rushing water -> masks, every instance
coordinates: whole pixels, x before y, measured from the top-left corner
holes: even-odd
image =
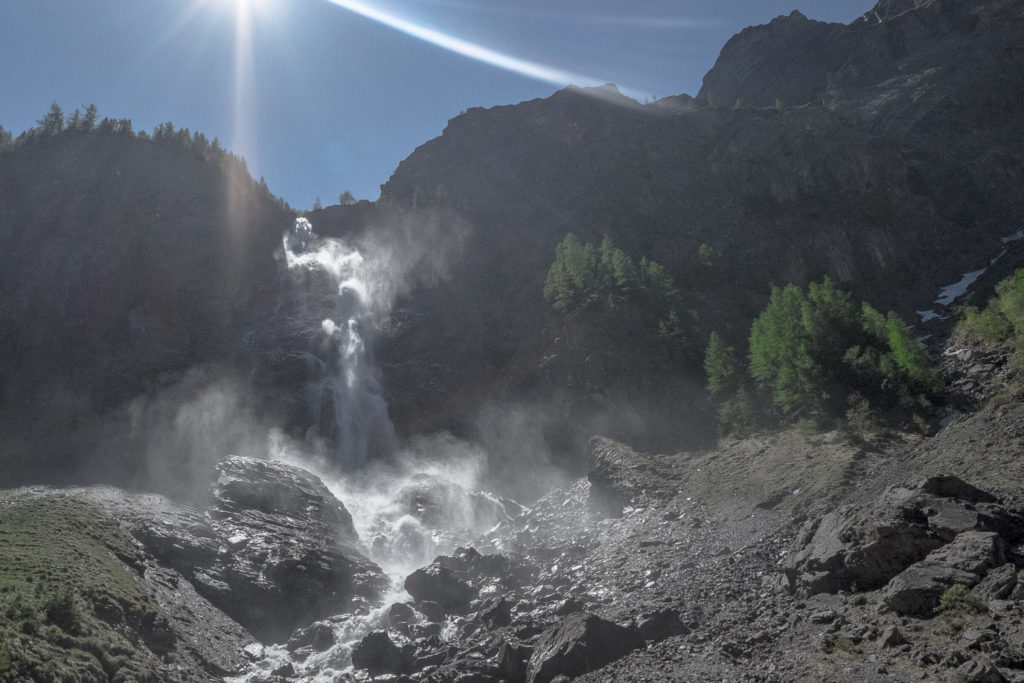
[[[517,512],[515,504],[473,490],[481,472],[482,455],[448,438],[419,445],[430,456],[422,459],[407,451],[386,467],[371,467],[359,473],[339,476],[318,472],[331,491],[345,504],[351,514],[365,554],[380,566],[389,579],[390,587],[377,607],[366,614],[338,615],[327,620],[335,634],[335,645],[322,652],[312,653],[298,661],[293,660],[285,644],[267,646],[254,670],[231,681],[237,683],[257,680],[280,667],[291,664],[298,680],[311,683],[334,681],[351,669],[351,648],[372,630],[387,627],[387,609],[394,603],[409,600],[402,584],[409,573],[428,564],[438,555],[451,554],[457,547],[472,544],[486,534],[493,539],[501,536],[493,531],[511,529],[512,515]],[[298,454],[279,451],[276,456],[297,465],[306,465]],[[451,628],[442,629],[441,637],[445,638]]]
[[[402,585],[410,572],[510,521],[516,505],[475,490],[486,458],[478,449],[447,436],[422,441],[399,453],[372,357],[372,338],[376,330],[374,296],[385,270],[340,240],[318,238],[308,220],[300,217],[283,240],[286,263],[308,285],[325,276],[335,291],[330,316],[310,319],[308,323],[328,348],[322,374],[309,393],[316,406],[315,434],[331,446],[333,456],[326,471],[312,464],[283,439],[270,445],[274,457],[314,471],[350,511],[366,555],[383,569],[391,584],[379,607],[366,614],[337,616],[329,619],[336,645],[295,662],[284,644],[268,645],[252,671],[231,681],[238,683],[258,679],[280,667],[291,663],[299,680],[319,683],[334,680],[351,668],[351,648],[371,630],[384,627],[388,607],[409,598]],[[374,456],[385,452],[393,456],[384,463]],[[323,309],[307,305],[309,313]]]
[[[310,327],[324,337],[328,350],[321,376],[309,389],[316,419],[315,432],[333,452],[335,462],[346,470],[358,469],[377,456],[390,454],[396,448],[396,438],[387,414],[387,408],[370,350],[376,327],[373,317],[374,265],[357,250],[348,246],[341,240],[317,237],[310,222],[302,217],[296,219],[293,229],[283,237],[283,243],[287,267],[304,277],[326,276],[337,291],[330,317],[310,321]]]

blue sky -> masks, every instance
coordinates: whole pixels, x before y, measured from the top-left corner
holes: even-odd
[[[271,190],[299,208],[309,208],[318,195],[326,206],[346,189],[360,198],[374,199],[398,163],[422,143],[440,134],[448,120],[469,107],[502,105],[550,95],[568,78],[581,84],[613,82],[638,98],[695,93],[726,39],[743,28],[798,9],[814,19],[848,23],[875,5],[869,0],[397,0],[4,0],[0,5],[0,124],[16,134],[36,123],[55,100],[67,111],[94,102],[102,115],[132,119],[136,129],[151,129],[163,120],[217,137],[230,149],[245,156],[255,177],[265,176]],[[505,69],[478,59],[508,62]],[[445,41],[447,50],[422,38]]]

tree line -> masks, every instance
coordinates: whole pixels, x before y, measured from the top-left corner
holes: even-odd
[[[682,322],[683,308],[682,299],[673,279],[661,264],[646,257],[637,260],[616,246],[607,234],[599,245],[582,242],[571,232],[556,247],[555,258],[546,275],[543,295],[561,320],[560,344],[571,358],[570,382],[587,386],[604,386],[618,379],[639,379],[667,363],[678,363],[685,347]]]
[[[149,141],[153,144],[171,146],[196,154],[206,161],[217,165],[234,176],[247,178],[263,197],[288,212],[293,210],[284,200],[272,194],[263,177],[258,182],[251,177],[245,158],[225,150],[221,145],[218,138],[209,139],[201,132],[192,132],[187,128],[176,128],[170,121],[157,124],[151,133],[144,130],[134,131],[131,119],[123,118],[99,117],[99,111],[95,104],[90,104],[82,109],[77,108],[67,117],[60,105],[53,101],[48,112],[36,122],[36,126],[23,132],[15,138],[11,132],[0,126],[0,154],[13,151],[22,147],[60,136],[92,134],[118,135]]]
[[[889,426],[913,426],[927,432],[933,405],[943,388],[932,361],[910,327],[893,311],[883,315],[866,302],[858,302],[826,277],[821,283],[811,283],[805,290],[793,284],[772,289],[768,305],[751,326],[746,353],[741,355],[718,334],[713,332],[706,348],[704,364],[708,389],[718,404],[719,427],[723,433],[745,434],[765,419],[795,420],[819,428],[838,425],[860,434],[877,432]]]
[[[838,426],[863,437],[893,427],[930,431],[943,388],[934,364],[912,329],[894,312],[883,313],[841,289],[828,277],[803,289],[793,284],[772,288],[767,306],[751,324],[745,348],[738,349],[717,332],[712,332],[703,353],[703,367],[721,433],[742,435],[764,425],[793,422],[818,430]],[[571,360],[569,379],[588,388],[607,388],[610,382],[629,374],[636,381],[691,362],[697,339],[691,323],[697,319],[684,308],[682,295],[664,266],[645,257],[637,261],[605,237],[599,245],[583,242],[571,233],[558,245],[544,284],[543,295],[561,321],[560,345]],[[1018,272],[1016,290],[1007,282],[998,289],[1003,297],[983,312],[969,312],[968,325],[994,330],[991,338],[1021,340],[1024,332],[1024,270]],[[706,244],[700,249],[701,263],[712,263],[718,258]]]

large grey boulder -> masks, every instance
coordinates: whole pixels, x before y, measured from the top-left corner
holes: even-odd
[[[208,512],[210,523],[225,550],[214,563],[196,569],[191,578],[198,591],[265,641],[282,641],[298,627],[349,610],[378,597],[388,581],[379,567],[364,556],[357,546],[358,539],[347,509],[314,474],[284,463],[234,456],[218,464],[219,477],[213,488],[214,500]]]
[[[433,563],[412,573],[406,578],[404,586],[416,603],[429,602],[437,603],[447,613],[462,613],[468,610],[469,604],[477,595],[477,589],[461,579],[451,570],[437,563]]]
[[[538,639],[528,664],[526,680],[530,683],[547,683],[559,676],[577,677],[587,672],[596,670],[644,646],[644,639],[633,631],[589,613],[575,613],[567,617],[560,623],[544,631]]]
[[[1006,544],[995,532],[968,531],[959,535],[950,543],[932,552],[924,559],[912,565],[892,579],[884,589],[882,599],[893,611],[902,615],[929,616],[939,604],[942,594],[954,585],[975,586],[989,570],[1006,562]]]
[[[358,670],[365,670],[372,676],[383,674],[398,674],[403,672],[412,664],[408,651],[401,648],[393,642],[385,630],[374,630],[352,648],[351,656],[353,667]]]
[[[231,456],[218,465],[220,475],[214,485],[211,505],[205,513],[178,504],[150,505],[151,513],[125,519],[133,536],[163,565],[179,571],[198,593],[264,642],[282,642],[297,628],[352,609],[379,596],[388,582],[380,569],[362,554],[349,512],[318,478],[305,470],[278,462]]]
[[[993,496],[954,477],[943,476],[929,478],[913,484],[889,487],[875,503],[861,506],[848,505],[805,524],[783,569],[789,590],[805,594],[832,593],[842,590],[874,590],[882,587],[906,568],[968,531],[997,532],[1012,543],[1019,539],[1023,521],[1019,512],[1000,505]]]
[[[993,600],[1002,600],[1008,598],[1017,585],[1017,567],[1011,563],[1007,563],[989,571],[981,582],[973,588],[972,593],[978,600],[985,604]]]
[[[327,488],[319,478],[307,471],[281,462],[236,456],[230,456],[217,466],[219,475],[213,487],[214,502],[209,512],[216,519],[226,519],[243,515],[264,514],[323,526],[333,535],[347,541],[358,540],[351,517],[343,504]]]

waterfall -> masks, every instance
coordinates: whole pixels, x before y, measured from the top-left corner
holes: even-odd
[[[360,468],[373,458],[388,455],[394,451],[397,441],[387,413],[387,408],[372,355],[372,343],[376,328],[373,312],[374,265],[357,250],[336,239],[318,237],[307,218],[298,217],[292,230],[284,235],[283,244],[287,268],[305,278],[327,277],[332,289],[328,317],[310,320],[310,326],[320,338],[320,345],[325,351],[320,374],[309,387],[315,421],[311,436],[326,445],[342,469],[351,470]]]

